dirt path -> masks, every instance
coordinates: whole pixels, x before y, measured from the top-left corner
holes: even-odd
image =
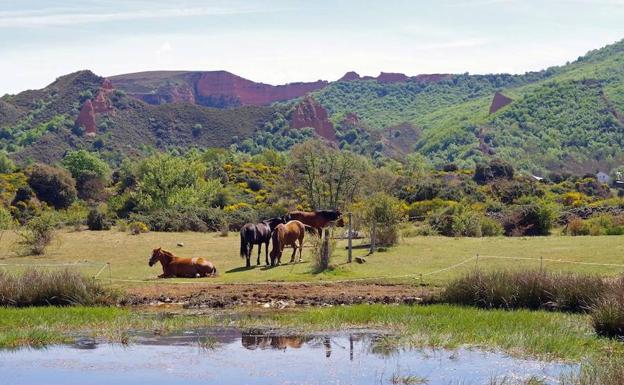
[[[198,307],[215,307],[219,308],[244,305],[256,305],[266,307],[317,306],[370,303],[399,304],[411,304],[431,301],[432,296],[439,290],[433,288],[402,284],[388,284],[366,283],[325,283],[321,284],[299,283],[282,283],[255,285],[251,284],[178,285],[169,284],[129,288],[125,291],[129,294],[123,304],[132,305],[153,305],[163,303],[177,303],[189,308]]]

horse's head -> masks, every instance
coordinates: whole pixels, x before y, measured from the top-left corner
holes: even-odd
[[[344,218],[341,216],[335,223],[336,226],[339,227],[344,227],[345,225]]]
[[[160,247],[158,248],[153,250],[152,254],[148,262],[148,264],[150,267],[160,260],[160,257],[162,252],[162,248]]]
[[[277,225],[287,223],[287,222],[284,217],[275,217],[277,218],[272,218],[262,221],[265,223],[269,226],[271,231],[273,231]]]

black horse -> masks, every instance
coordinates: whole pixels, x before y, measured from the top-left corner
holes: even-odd
[[[250,261],[253,245],[258,245],[258,250],[257,265],[260,265],[261,244],[265,244],[265,259],[266,265],[269,265],[268,252],[269,243],[271,239],[271,234],[277,225],[285,222],[284,218],[272,218],[256,224],[248,223],[243,226],[240,231],[240,257],[246,259],[246,267],[250,267],[251,265]]]

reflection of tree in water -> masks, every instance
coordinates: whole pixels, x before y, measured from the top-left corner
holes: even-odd
[[[297,349],[302,347],[304,343],[305,343],[311,339],[311,337],[288,335],[274,335],[255,332],[250,332],[248,333],[242,333],[241,340],[242,346],[249,350],[262,349],[275,349],[284,350],[287,348],[292,348]]]

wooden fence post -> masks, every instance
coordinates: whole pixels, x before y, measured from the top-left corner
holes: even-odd
[[[372,226],[371,239],[371,245],[370,254],[372,254],[375,252],[376,246],[376,222],[373,222]]]
[[[330,239],[329,229],[326,228],[324,231],[324,237],[322,242],[321,263],[321,270],[324,270],[328,268],[329,264],[329,237]]]
[[[348,263],[352,263],[352,213],[348,212],[348,222],[349,220],[348,229]]]

